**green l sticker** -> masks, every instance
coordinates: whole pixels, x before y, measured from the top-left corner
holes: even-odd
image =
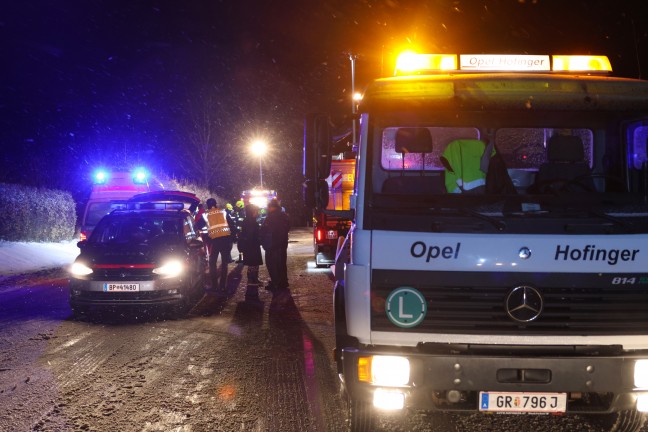
[[[390,321],[397,326],[403,328],[411,328],[420,324],[425,317],[427,310],[427,303],[425,298],[417,289],[410,287],[399,287],[390,293],[386,301],[386,313]]]

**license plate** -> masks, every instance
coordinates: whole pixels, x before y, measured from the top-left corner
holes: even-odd
[[[479,410],[483,412],[541,413],[566,413],[567,397],[566,393],[540,393],[510,392],[480,392],[479,402],[480,400]]]
[[[338,232],[335,230],[330,230],[328,231],[327,232],[327,239],[337,239],[338,237]]]
[[[103,292],[138,292],[140,287],[138,283],[103,283]]]

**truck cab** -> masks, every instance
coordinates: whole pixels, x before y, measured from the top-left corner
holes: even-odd
[[[336,359],[353,431],[371,431],[375,412],[417,410],[524,414],[587,414],[609,423],[609,431],[638,431],[644,423],[648,400],[648,81],[614,77],[606,56],[496,55],[450,55],[412,55],[398,60],[395,77],[374,80],[366,89],[359,107],[361,128],[354,191],[350,199],[354,223],[336,262],[335,307]],[[326,168],[326,121],[315,115],[307,126],[305,146],[314,147],[312,168],[304,170],[313,184]],[[311,203],[318,205],[317,188],[310,188]]]

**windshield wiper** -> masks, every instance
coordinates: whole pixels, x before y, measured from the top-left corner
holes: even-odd
[[[507,227],[506,223],[496,218],[491,216],[485,215],[476,211],[468,209],[463,207],[456,208],[461,214],[472,216],[479,219],[483,220],[489,223],[499,231],[504,231]]]
[[[625,221],[618,218],[602,212],[595,210],[590,210],[590,214],[592,215],[611,222],[618,226],[625,228],[627,232],[634,232],[636,228],[634,224]]]

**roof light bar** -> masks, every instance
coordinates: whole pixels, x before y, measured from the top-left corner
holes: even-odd
[[[552,55],[553,71],[583,72],[612,72],[611,64],[607,56],[585,55]]]
[[[397,59],[395,71],[395,75],[410,75],[424,72],[437,71],[437,72],[457,70],[457,56],[453,54],[418,54],[411,52],[403,52]]]
[[[405,52],[397,58],[395,75],[414,75],[437,72],[437,73],[454,71],[471,72],[564,72],[607,73],[612,71],[611,65],[607,56],[593,55],[552,55],[482,54],[463,54],[458,56],[453,54],[417,54],[413,52]]]

